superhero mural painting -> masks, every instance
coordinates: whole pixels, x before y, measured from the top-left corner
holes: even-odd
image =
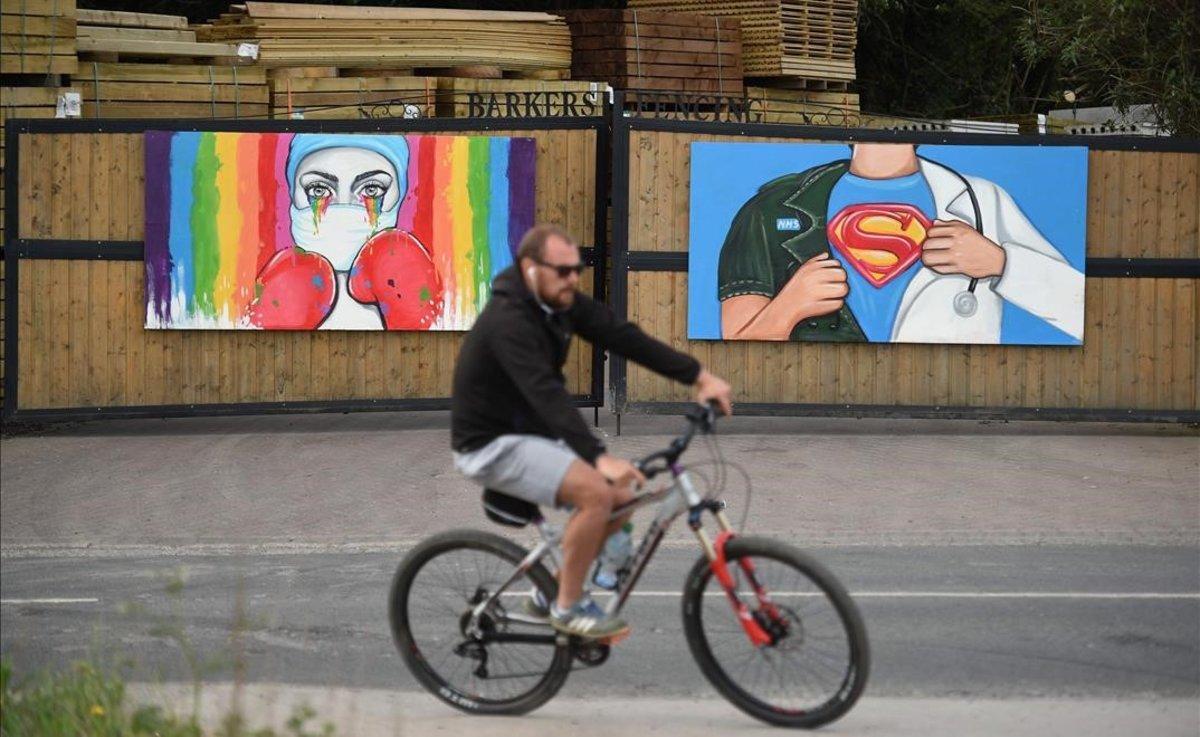
[[[171,133],[147,133],[147,327],[294,330],[426,330],[467,328],[488,298],[491,277],[510,264],[518,237],[533,221],[533,148],[531,139],[469,137],[293,134]]]
[[[919,155],[914,144],[693,144],[689,302],[689,338],[873,342],[1080,344],[1083,324],[1083,232],[1086,185],[1086,151],[1075,148],[953,146],[923,147]],[[802,160],[808,165],[789,169],[789,158]],[[979,174],[980,170],[1005,181],[1005,186]]]

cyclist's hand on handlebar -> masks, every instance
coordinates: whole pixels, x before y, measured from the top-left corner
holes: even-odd
[[[626,485],[632,483],[639,485],[646,483],[646,477],[640,470],[629,461],[607,454],[598,455],[595,463],[597,470],[611,482],[617,485]]]
[[[702,405],[715,404],[721,413],[727,416],[732,414],[732,388],[727,382],[706,370],[702,369],[694,385],[696,396],[696,401]]]

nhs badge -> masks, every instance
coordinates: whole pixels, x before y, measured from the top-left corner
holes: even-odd
[[[797,218],[777,218],[776,225],[777,231],[799,231],[801,228],[800,220]]]

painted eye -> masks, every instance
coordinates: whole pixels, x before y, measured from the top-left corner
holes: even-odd
[[[324,183],[317,182],[310,184],[305,187],[305,192],[309,199],[310,203],[314,201],[333,197],[334,193],[331,187]]]
[[[386,191],[386,187],[378,183],[371,182],[366,184],[360,189],[359,193],[361,197],[378,198],[383,196]]]

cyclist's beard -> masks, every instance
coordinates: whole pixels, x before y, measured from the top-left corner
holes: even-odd
[[[539,277],[534,277],[535,280],[532,289],[538,302],[555,311],[561,311],[570,307],[575,299],[575,288],[568,286],[548,293]]]
[[[549,305],[556,310],[564,310],[568,308],[573,304],[575,297],[575,291],[573,287],[566,287],[551,296],[551,299],[546,300]]]

